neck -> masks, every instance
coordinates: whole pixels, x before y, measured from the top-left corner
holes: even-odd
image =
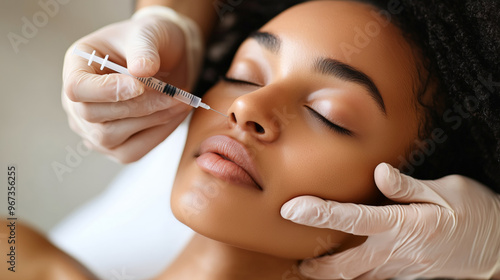
[[[237,248],[196,234],[183,251],[171,265],[171,266],[160,275],[156,280],[173,279],[191,279],[208,280],[215,279],[220,280],[239,279],[243,280],[250,279],[298,279],[303,280],[307,279],[299,273],[297,260],[285,259]]]

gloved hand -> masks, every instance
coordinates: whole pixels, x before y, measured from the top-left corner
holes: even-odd
[[[68,49],[64,60],[62,103],[68,116],[70,127],[83,138],[86,145],[124,163],[138,160],[166,138],[188,114],[191,107],[163,94],[150,89],[134,78],[104,70],[99,70],[100,65],[95,62],[90,67],[85,59],[71,53],[75,45],[80,49],[89,53],[96,49],[96,55],[103,57],[109,53],[109,60],[127,67],[132,75],[140,77],[155,76],[164,81],[186,90],[191,90],[201,63],[202,51],[201,33],[195,23],[165,7],[155,6],[141,9],[129,20],[109,25],[79,40]]]
[[[422,181],[400,174],[398,170],[386,164],[379,164],[375,171],[375,180],[379,189],[390,199],[402,203],[411,203],[404,205],[371,206],[325,201],[316,197],[303,197],[295,198],[284,204],[280,212],[283,217],[297,223],[316,227],[332,229],[369,237],[362,245],[334,255],[304,261],[301,266],[301,271],[304,275],[318,279],[385,279],[393,277],[402,277],[406,279],[444,277],[487,279],[500,272],[500,196],[477,182],[465,177],[456,175],[449,176],[433,181]]]

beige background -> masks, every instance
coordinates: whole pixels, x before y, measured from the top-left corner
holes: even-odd
[[[63,57],[66,50],[77,39],[105,25],[128,18],[133,11],[133,0],[33,0],[0,0],[0,83],[1,87],[0,116],[0,216],[7,216],[7,165],[16,164],[17,170],[16,216],[21,220],[30,223],[44,232],[50,229],[68,213],[101,192],[118,172],[122,166],[95,152],[87,153],[78,136],[70,130],[60,100]],[[17,53],[8,36],[14,34],[23,36],[24,19],[41,26],[26,38],[27,42],[19,45]],[[38,3],[57,3],[58,11],[50,15]],[[63,166],[72,171],[58,175],[54,170],[54,165]]]

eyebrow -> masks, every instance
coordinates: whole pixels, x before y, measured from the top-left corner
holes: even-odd
[[[267,32],[256,31],[251,33],[248,37],[249,38],[255,39],[259,44],[271,52],[275,54],[279,52],[281,47],[281,39],[275,35]]]
[[[359,70],[358,70],[351,66],[337,60],[329,58],[320,58],[315,61],[314,66],[315,71],[327,75],[331,75],[345,81],[353,82],[365,87],[372,98],[373,98],[384,115],[386,115],[386,110],[384,101],[378,89],[375,84],[368,75]],[[282,41],[279,37],[272,33],[259,31],[255,31],[250,34],[248,38],[254,39],[263,47],[276,55],[280,50]]]
[[[366,88],[371,97],[375,100],[378,106],[385,116],[386,114],[386,110],[384,102],[382,97],[378,89],[372,80],[364,73],[344,63],[334,59],[326,58],[320,58],[316,60],[314,65],[314,69],[322,74],[331,75],[345,81],[357,83]]]

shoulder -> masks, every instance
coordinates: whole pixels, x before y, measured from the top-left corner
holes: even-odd
[[[32,279],[42,280],[47,279],[53,280],[64,279],[85,280],[92,279],[96,279],[89,271],[75,260],[49,242],[42,234],[30,227],[17,221],[8,221],[3,218],[0,224],[0,236],[1,238],[0,251],[3,256],[7,255],[8,259],[4,267],[0,269],[0,279],[10,279],[14,280],[19,279],[27,280]]]

